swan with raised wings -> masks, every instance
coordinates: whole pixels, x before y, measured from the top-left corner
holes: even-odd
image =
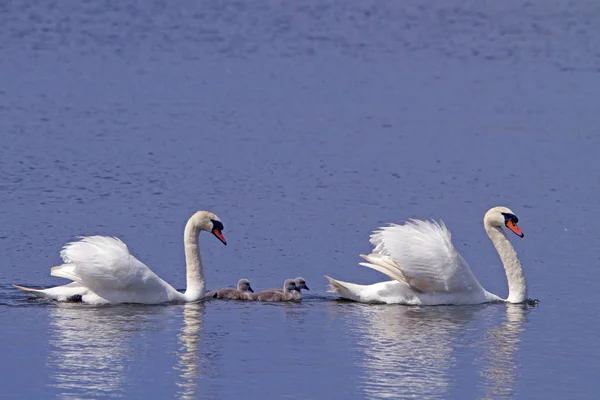
[[[227,244],[222,232],[224,228],[222,222],[215,214],[205,211],[197,211],[187,222],[184,232],[184,243],[187,272],[186,276],[187,286],[185,293],[181,293],[166,282],[130,253],[126,245],[120,239],[112,237],[96,236],[81,237],[79,241],[72,242],[65,245],[60,254],[65,264],[51,268],[51,275],[72,280],[73,282],[66,285],[40,290],[13,285],[18,289],[36,296],[61,301],[80,301],[92,304],[106,304],[129,303],[155,304],[169,302],[192,302],[203,298],[205,294],[204,271],[198,242],[200,231],[210,232],[224,244]]]
[[[376,231],[370,236],[370,241],[375,247],[371,255],[360,255],[368,262],[359,264],[386,274],[394,280],[368,285],[362,285],[335,280],[328,276],[330,292],[338,293],[341,297],[363,303],[380,303],[414,305],[442,305],[476,304],[501,301],[511,303],[521,303],[527,300],[527,287],[524,273],[516,253],[503,230],[503,225],[520,237],[524,236],[517,224],[519,218],[507,207],[493,207],[484,215],[484,228],[496,249],[505,268],[509,290],[508,298],[504,299],[485,290],[476,279],[468,265],[452,244],[451,235],[443,222],[412,220],[403,225],[392,224]]]

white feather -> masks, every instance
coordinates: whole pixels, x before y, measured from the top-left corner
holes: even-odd
[[[376,270],[392,278],[392,282],[382,282],[370,285],[362,285],[335,280],[326,276],[330,284],[329,291],[338,293],[341,297],[360,302],[418,305],[459,304],[476,304],[486,302],[503,301],[518,303],[526,300],[527,290],[525,278],[517,255],[502,229],[506,222],[506,216],[514,215],[511,210],[505,207],[493,207],[484,216],[484,226],[489,237],[496,248],[505,268],[509,285],[509,295],[506,300],[486,291],[477,280],[466,262],[452,244],[451,235],[442,221],[410,220],[403,225],[392,224],[375,231],[370,237],[370,241],[375,247],[370,255],[360,255],[367,261],[359,264]],[[518,236],[523,236],[516,227]]]
[[[370,241],[375,247],[371,256],[371,260],[376,259],[381,260],[378,265],[383,266],[383,261],[387,267],[418,292],[437,292],[444,293],[469,292],[481,290],[481,286],[471,271],[468,265],[453,246],[450,233],[442,222],[415,220],[410,220],[404,225],[393,224],[374,232],[371,236]],[[386,274],[394,279],[398,277]],[[378,255],[387,257],[376,257]]]
[[[152,303],[177,300],[180,294],[174,290],[171,286],[159,277],[143,263],[131,255],[126,245],[119,238],[99,236],[81,237],[79,241],[72,242],[65,245],[60,254],[65,264],[51,268],[51,275],[72,280],[88,288],[99,297],[105,299],[110,303],[125,302]]]
[[[186,274],[187,288],[185,293],[180,293],[166,282],[130,253],[126,245],[119,239],[115,237],[94,236],[82,237],[78,240],[65,245],[60,253],[64,264],[51,268],[51,275],[72,280],[70,284],[47,289],[32,289],[19,286],[14,286],[20,290],[40,297],[63,301],[81,301],[94,304],[115,303],[134,303],[153,304],[176,301],[187,302],[197,301],[203,298],[205,290],[204,273],[198,242],[200,231],[212,232],[226,245],[225,238],[221,232],[222,224],[215,214],[205,211],[198,211],[192,215],[185,226],[184,235],[186,262]]]

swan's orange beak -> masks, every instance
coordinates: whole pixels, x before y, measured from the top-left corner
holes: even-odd
[[[218,238],[224,245],[227,245],[227,242],[225,238],[220,230],[216,228],[215,227],[212,231],[212,234]]]
[[[516,223],[511,219],[510,219],[506,221],[506,227],[512,231],[518,236],[522,238],[524,237],[524,235]]]

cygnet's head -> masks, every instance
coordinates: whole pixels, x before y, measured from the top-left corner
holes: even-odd
[[[486,222],[493,226],[498,227],[506,226],[510,230],[520,237],[524,237],[524,235],[518,226],[518,218],[509,208],[501,206],[491,208],[485,215],[484,218],[484,222]]]
[[[298,290],[302,289],[309,290],[311,290],[307,287],[305,279],[301,277],[298,277],[294,279],[294,281]]]
[[[284,292],[289,292],[298,291],[298,289],[293,279],[286,279],[284,282],[284,287],[283,285]]]
[[[192,223],[196,227],[201,230],[205,231],[210,232],[216,237],[225,245],[227,245],[227,242],[222,232],[224,229],[223,223],[221,221],[218,216],[213,213],[206,211],[198,211],[191,217],[188,223]]]
[[[254,291],[251,286],[249,280],[245,278],[241,278],[243,279],[240,279],[237,285],[237,289],[242,292],[250,292],[254,293]]]

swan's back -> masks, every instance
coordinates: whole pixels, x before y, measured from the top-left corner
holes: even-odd
[[[375,247],[372,254],[364,257],[370,262],[361,264],[376,269],[389,275],[396,280],[407,283],[416,292],[423,293],[440,292],[444,293],[455,292],[469,292],[483,289],[472,273],[466,262],[460,255],[452,244],[451,235],[443,222],[413,219],[402,225],[393,224],[383,227],[371,234],[370,241]]]
[[[60,254],[65,264],[51,268],[51,275],[68,279],[79,283],[88,288],[100,297],[112,302],[151,302],[175,300],[178,294],[173,288],[160,278],[144,264],[132,255],[125,244],[119,239],[114,237],[94,236],[88,236],[64,246]]]

